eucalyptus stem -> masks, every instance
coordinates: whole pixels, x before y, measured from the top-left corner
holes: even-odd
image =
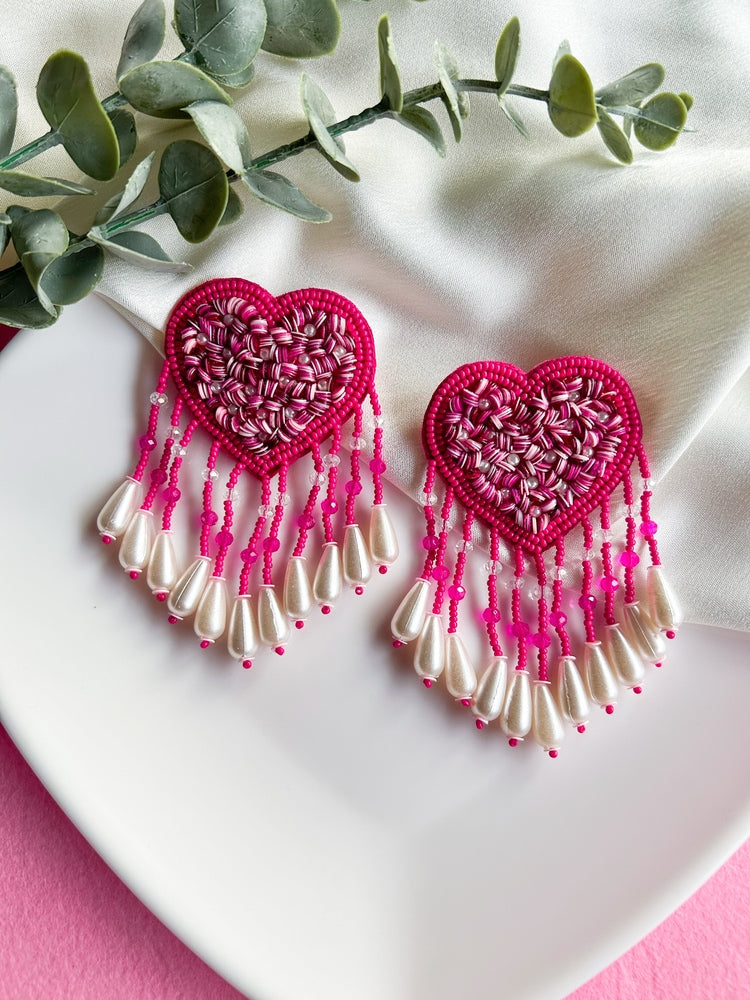
[[[47,150],[61,144],[62,138],[56,130],[51,130],[0,161],[0,171],[12,170]]]

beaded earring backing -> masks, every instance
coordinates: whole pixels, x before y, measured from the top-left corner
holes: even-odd
[[[651,491],[640,417],[634,397],[623,376],[603,362],[586,357],[562,357],[545,362],[527,373],[507,363],[488,361],[465,365],[448,376],[435,391],[423,421],[423,442],[428,461],[423,500],[426,530],[422,543],[426,553],[423,571],[402,601],[391,623],[396,648],[415,639],[414,668],[429,689],[443,673],[449,694],[472,710],[479,730],[497,718],[512,747],[529,735],[552,757],[557,756],[566,722],[584,732],[591,703],[613,712],[620,685],[640,693],[648,664],[660,665],[681,619],[678,603],[662,572],[650,507]],[[486,604],[475,602],[476,616],[485,628],[491,656],[479,679],[458,630],[460,608],[468,594],[464,582],[475,519],[489,529],[490,560],[486,565]],[[580,590],[572,595],[564,581],[568,577],[566,540],[581,528]],[[610,498],[621,483],[625,508],[624,538],[614,540],[610,528]],[[462,536],[453,568],[448,565],[448,533],[455,504],[463,507]],[[646,608],[639,602],[641,547],[651,562],[645,574]],[[630,467],[635,460],[644,485],[637,505]],[[509,671],[505,639],[517,647],[515,667]],[[582,633],[582,666],[574,652],[576,626]],[[554,634],[560,654],[552,672],[549,661]],[[501,584],[510,588],[509,609],[501,608]],[[529,677],[529,657],[536,650],[536,679]],[[442,503],[435,491],[439,476],[444,484]],[[568,617],[571,606],[580,613],[578,623]]]
[[[332,291],[310,288],[275,297],[257,285],[238,278],[208,281],[188,293],[172,311],[165,332],[165,362],[151,399],[147,427],[138,441],[139,456],[134,469],[104,506],[96,524],[105,544],[122,536],[118,561],[134,580],[144,573],[156,599],[166,603],[171,623],[193,616],[193,627],[203,649],[225,635],[230,655],[249,668],[259,646],[283,652],[293,624],[300,629],[316,603],[327,614],[346,584],[361,594],[375,564],[383,574],[398,555],[397,541],[383,498],[382,416],[374,385],[375,355],[371,329],[353,303]],[[182,494],[178,484],[187,452],[200,426],[211,436],[195,532],[197,555],[181,572],[173,543],[173,517]],[[296,509],[281,593],[277,592],[275,570],[291,500],[287,481],[291,466],[308,453],[312,460],[309,493]],[[235,524],[238,490],[253,482],[259,503],[257,515],[244,532],[235,597],[231,600],[224,569],[240,535]],[[372,455],[369,464],[373,485],[368,542],[359,526],[357,509],[362,488],[363,403],[369,398],[374,420]],[[342,443],[350,448],[349,475],[345,487],[343,540],[338,541],[335,528],[339,506]],[[220,476],[216,465],[222,453],[233,461],[221,506],[214,503],[214,489]],[[322,535],[322,548],[312,580],[305,564],[311,532]],[[170,382],[177,390],[168,423],[161,418]],[[351,420],[353,433],[343,442],[343,426]]]

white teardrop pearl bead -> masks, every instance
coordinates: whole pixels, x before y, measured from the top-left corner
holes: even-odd
[[[646,668],[643,659],[626,637],[618,624],[605,626],[604,637],[604,645],[607,658],[614,670],[620,683],[625,687],[632,689],[639,688],[646,675]]]
[[[362,586],[368,582],[371,576],[372,568],[370,558],[361,529],[355,524],[348,524],[345,528],[342,550],[342,561],[343,577],[346,584],[353,587]]]
[[[532,692],[532,737],[544,751],[555,758],[565,735],[563,722],[548,681],[536,680],[533,685]]]
[[[209,643],[219,638],[225,631],[227,618],[228,596],[225,578],[212,576],[207,582],[196,610],[193,625],[195,633],[202,642]]]
[[[472,709],[477,721],[477,728],[482,728],[500,715],[503,705],[507,683],[507,658],[503,656],[493,656],[491,660],[479,678],[473,700]]]
[[[385,504],[376,504],[372,506],[369,533],[369,542],[370,552],[373,562],[380,565],[390,565],[398,559],[399,549],[396,532]]]
[[[142,500],[142,488],[140,483],[129,476],[114,492],[102,508],[97,519],[97,528],[102,537],[112,539],[117,538],[126,528],[134,512]]]
[[[419,577],[415,582],[400,603],[391,621],[391,631],[394,639],[402,643],[408,643],[419,635],[424,624],[430,586],[429,581]]]
[[[445,664],[445,636],[442,620],[439,615],[431,613],[425,616],[423,625],[418,637],[415,647],[413,663],[416,673],[427,682],[426,686],[430,687],[435,680],[442,674]]]
[[[209,576],[211,563],[209,557],[202,556],[195,559],[179,578],[169,595],[167,602],[167,606],[172,615],[179,619],[187,617],[193,613],[197,607]]]
[[[283,611],[273,586],[269,585],[264,585],[259,588],[257,606],[257,620],[260,639],[264,645],[278,649],[287,640],[289,633],[289,622]]]
[[[234,599],[230,613],[227,639],[228,653],[237,660],[242,661],[244,666],[251,666],[250,659],[258,650],[258,634],[252,604],[252,600],[249,595],[239,595]]]
[[[124,533],[118,555],[121,566],[135,578],[148,564],[153,538],[153,516],[152,511],[139,508],[133,515]]]
[[[167,595],[171,590],[178,579],[178,568],[173,544],[171,531],[163,530],[157,533],[152,547],[147,570],[147,583],[153,594],[157,595]]]
[[[522,740],[527,736],[531,729],[532,723],[532,707],[530,677],[527,671],[514,669],[511,673],[500,718],[501,725],[504,731],[514,742]]]
[[[329,542],[324,544],[313,582],[313,595],[316,601],[321,605],[327,606],[335,603],[340,596],[342,591],[343,581],[340,554],[338,544],[334,542]]]
[[[619,687],[612,668],[606,658],[601,642],[585,642],[584,653],[584,673],[587,690],[590,700],[597,705],[606,707],[609,713],[612,709],[619,696]]]
[[[477,681],[475,669],[463,642],[457,633],[447,633],[445,640],[445,678],[447,690],[455,700],[461,701],[468,706],[476,689]]]
[[[647,601],[650,618],[661,630],[670,631],[676,630],[683,621],[683,616],[679,601],[671,586],[664,575],[663,568],[659,565],[649,566],[646,575],[646,585]]]
[[[589,718],[589,701],[584,682],[579,671],[574,657],[570,656],[560,657],[555,674],[553,688],[561,715],[582,732]]]
[[[660,630],[654,624],[638,601],[624,604],[624,619],[626,630],[632,642],[649,663],[662,663],[667,651],[666,639]]]
[[[307,618],[313,608],[314,602],[312,591],[306,567],[306,559],[302,556],[291,556],[288,562],[284,580],[283,597],[286,614],[293,620],[301,621]]]

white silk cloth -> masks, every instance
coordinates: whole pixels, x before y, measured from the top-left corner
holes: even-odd
[[[359,185],[346,182],[313,150],[277,167],[334,216],[328,225],[310,225],[241,194],[247,207],[241,221],[199,246],[188,246],[164,217],[144,226],[172,256],[192,263],[189,275],[153,274],[110,259],[99,290],[157,345],[170,308],[187,289],[214,276],[243,276],[276,293],[307,285],[333,288],[356,302],[373,327],[378,358],[377,383],[387,421],[388,478],[415,498],[422,485],[421,419],[434,388],[455,366],[490,357],[528,368],[555,355],[582,354],[601,358],[627,376],[639,403],[655,486],[653,505],[664,563],[691,620],[750,630],[750,102],[750,6],[733,0],[583,3],[571,0],[548,4],[519,0],[510,8],[491,0],[393,1],[390,18],[405,90],[437,80],[431,54],[437,37],[450,49],[465,77],[492,78],[495,43],[509,16],[519,15],[523,42],[515,82],[545,89],[558,45],[566,37],[598,87],[649,61],[661,61],[667,72],[664,88],[693,94],[690,128],[665,154],[636,147],[634,165],[621,167],[608,156],[596,130],[574,141],[555,132],[542,103],[515,99],[532,137],[525,141],[504,118],[493,95],[475,94],[461,144],[455,144],[439,101],[429,105],[444,127],[449,151],[443,161],[421,137],[388,120],[348,135],[346,150],[363,177]],[[324,89],[342,119],[378,101],[376,25],[385,3],[341,0],[342,38],[335,56],[301,63],[259,54],[255,82],[234,104],[247,125],[256,155],[306,133],[297,84],[303,68]],[[80,52],[89,60],[99,96],[111,93],[121,40],[135,4],[30,0],[19,12],[10,0],[0,0],[4,23],[0,60],[16,73],[23,104],[18,136],[29,140],[44,130],[32,96],[37,74],[48,54],[64,46]],[[61,154],[53,152],[33,168],[71,173]],[[192,136],[192,125],[175,124],[168,138]],[[139,115],[142,134],[155,134],[151,124]],[[415,504],[415,540],[420,536],[420,511]]]

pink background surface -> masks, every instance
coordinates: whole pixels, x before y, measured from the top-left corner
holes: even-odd
[[[189,950],[144,907],[92,849],[39,782],[6,733],[0,727],[0,1000],[242,1000],[240,995]],[[750,997],[750,841],[678,911],[618,961],[573,994],[570,1000],[742,1000]]]

